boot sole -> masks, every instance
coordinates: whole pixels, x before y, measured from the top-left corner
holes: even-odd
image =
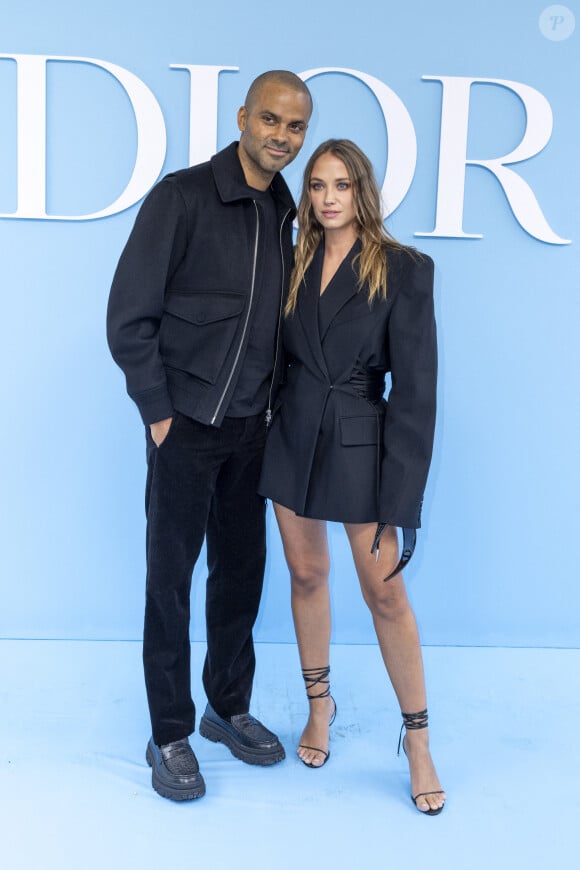
[[[264,766],[269,766],[285,759],[285,751],[281,745],[270,749],[254,749],[242,745],[228,732],[204,716],[200,721],[199,732],[203,737],[215,743],[223,743],[237,759],[249,764]]]
[[[158,775],[154,765],[154,757],[148,745],[146,752],[146,760],[148,764],[152,769],[152,787],[159,795],[165,798],[176,801],[184,801],[198,799],[205,795],[206,788],[203,779],[200,785],[194,787],[190,786],[179,787],[171,786],[164,782]]]

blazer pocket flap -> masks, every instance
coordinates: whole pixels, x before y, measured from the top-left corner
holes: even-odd
[[[378,433],[379,421],[376,415],[359,416],[341,417],[339,421],[341,442],[341,446],[377,445],[378,442]]]
[[[228,319],[239,315],[243,310],[246,303],[246,294],[230,292],[210,291],[209,292],[177,293],[169,293],[166,298],[164,308],[165,312],[181,319],[197,325],[202,325]]]

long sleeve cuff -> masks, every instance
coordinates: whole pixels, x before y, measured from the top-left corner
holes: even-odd
[[[135,401],[145,426],[173,416],[174,412],[173,404],[165,383],[158,387],[130,397]]]

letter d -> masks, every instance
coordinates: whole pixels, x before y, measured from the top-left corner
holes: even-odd
[[[0,59],[16,60],[18,70],[17,99],[17,126],[18,196],[16,213],[0,214],[0,218],[12,218],[58,220],[89,220],[109,216],[129,208],[143,196],[157,179],[164,163],[166,148],[166,128],[159,104],[150,90],[137,76],[120,66],[92,58],[36,55],[0,55]],[[137,152],[133,172],[125,189],[113,203],[100,211],[84,215],[50,215],[46,213],[46,65],[48,61],[87,63],[102,68],[119,82],[127,94],[134,112],[137,128]]]

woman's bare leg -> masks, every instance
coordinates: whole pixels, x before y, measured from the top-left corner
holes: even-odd
[[[398,562],[398,546],[395,528],[387,527],[382,535],[379,560],[370,552],[376,529],[374,524],[345,524],[364,598],[371,612],[382,656],[403,713],[416,713],[427,708],[423,666],[418,630],[413,612],[407,597],[401,573],[385,584],[384,579]],[[412,795],[442,789],[429,752],[428,729],[406,731],[405,745],[410,767]],[[445,793],[418,798],[417,805],[419,810],[437,809],[445,802]]]
[[[283,543],[285,556],[290,571],[292,610],[302,670],[328,667],[331,621],[328,582],[328,575],[330,566],[325,522],[296,516],[294,512],[274,502],[274,508]],[[304,762],[320,767],[324,763],[329,743],[329,721],[334,708],[332,699],[328,697],[311,700],[309,704],[310,709],[308,721],[299,742],[298,755]],[[326,686],[320,685],[312,689],[311,694],[320,694]],[[321,751],[304,747],[319,747]]]

